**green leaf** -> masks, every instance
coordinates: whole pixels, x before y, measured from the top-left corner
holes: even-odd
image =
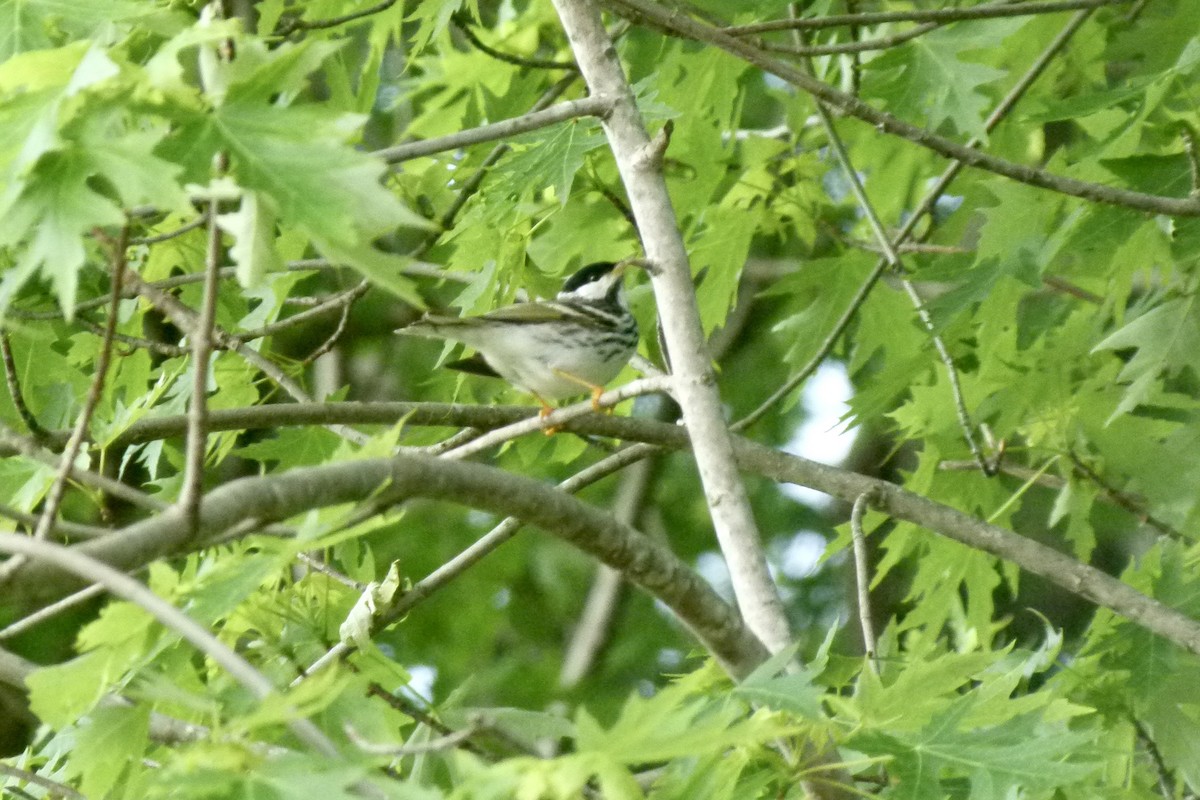
[[[986,26],[968,24],[944,27],[918,38],[867,63],[867,75],[874,78],[863,87],[870,94],[888,99],[897,109],[902,108],[911,114],[915,105],[926,115],[925,127],[936,131],[944,128],[986,140],[987,134],[983,121],[993,102],[979,88],[1007,76],[1005,71],[963,58],[964,53],[994,47],[1025,24],[1025,20],[998,20]]]
[[[54,33],[65,31],[72,37],[82,37],[109,23],[142,18],[163,12],[132,0],[106,0],[102,4],[88,0],[0,0],[0,61],[19,53],[50,47],[55,41]]]
[[[727,703],[715,704],[703,698],[687,698],[689,690],[681,685],[664,688],[648,700],[634,694],[627,700],[617,720],[609,730],[603,730],[585,710],[581,709],[576,718],[578,733],[576,744],[580,753],[598,752],[621,763],[634,764],[685,756],[764,741],[787,734],[793,727],[778,718],[763,714],[754,714],[747,719],[740,705]]]
[[[238,448],[233,452],[242,457],[267,463],[275,462],[286,468],[317,464],[328,460],[337,449],[342,440],[337,435],[323,428],[281,428],[274,431],[271,437]]]
[[[102,797],[115,787],[129,768],[139,769],[147,747],[150,714],[149,707],[133,706],[110,706],[95,709],[78,731],[71,761],[72,774],[80,777],[79,790],[88,797]]]
[[[1092,351],[1133,349],[1137,350],[1121,370],[1118,379],[1129,383],[1125,398],[1113,413],[1110,422],[1122,413],[1131,410],[1148,396],[1152,380],[1164,374],[1174,374],[1184,367],[1190,367],[1195,375],[1200,376],[1200,317],[1194,295],[1168,300],[1140,315],[1104,339]]]
[[[750,703],[761,705],[774,710],[787,711],[803,718],[815,719],[820,716],[823,690],[813,684],[814,675],[805,667],[797,669],[792,665],[799,642],[775,654],[735,687],[734,694]]]
[[[889,773],[898,780],[894,797],[916,800],[944,796],[948,790],[944,779],[963,776],[970,782],[970,800],[1005,800],[1022,791],[1026,794],[1048,791],[1058,787],[1076,786],[1099,770],[1105,763],[1097,754],[1085,760],[1075,757],[1081,747],[1095,738],[1089,731],[1070,731],[1060,724],[1045,723],[1037,714],[1024,714],[992,727],[968,728],[962,724],[975,706],[975,699],[969,695],[957,700],[919,731],[886,733],[880,730],[864,732],[853,737],[854,747],[872,755],[890,755]]]
[[[561,206],[566,204],[576,174],[581,168],[588,153],[604,145],[606,141],[597,124],[586,120],[573,120],[537,133],[520,137],[514,147],[514,152],[495,168],[495,181],[489,189],[495,199],[523,197],[530,192],[551,186]]]

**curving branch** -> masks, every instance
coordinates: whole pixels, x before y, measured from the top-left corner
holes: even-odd
[[[770,449],[742,438],[733,438],[733,453],[738,468],[774,480],[813,488],[851,504],[863,494],[870,494],[871,507],[1005,560],[1105,608],[1200,655],[1200,623],[1104,573],[1051,548],[891,484]],[[368,498],[379,484],[358,474],[362,463],[376,464],[380,462],[358,462],[301,470],[281,476],[239,480],[217,489],[204,499],[201,534],[197,541],[187,541],[175,510],[77,546],[98,558],[129,569],[166,554],[204,546],[251,517],[268,523],[312,508]],[[392,423],[401,407],[409,411],[408,424],[485,428],[536,414],[536,409],[513,407],[475,407],[464,405],[397,403],[337,403],[329,405],[279,405],[288,415],[272,418],[262,408],[215,413],[209,429],[231,429],[230,416],[264,427],[331,421]],[[646,420],[590,414],[563,422],[563,431],[635,441],[688,451],[690,442],[685,428]],[[14,599],[33,601],[65,594],[74,587],[38,565],[26,565],[4,589]],[[503,492],[533,491],[537,498],[557,496],[557,491],[540,483],[510,476],[521,484],[498,489],[496,497],[469,497],[470,505],[520,518],[527,523],[550,529],[551,520],[515,511],[516,498],[498,497]],[[411,459],[447,465],[443,469],[476,466],[403,455],[396,463]],[[462,500],[445,488],[436,495],[422,493],[419,486],[414,495]],[[181,416],[170,422],[176,434],[186,425]],[[594,552],[585,541],[576,543],[585,551]],[[596,552],[608,564],[622,568]]]
[[[766,43],[758,45],[764,52],[776,52],[799,57],[806,57],[826,55],[853,54],[887,49],[898,46],[939,28],[941,23],[927,23],[905,31],[873,39],[818,45],[777,45]]]
[[[572,62],[565,62],[517,55],[500,51],[486,44],[478,37],[470,23],[461,15],[456,15],[451,18],[451,23],[476,49],[497,60],[527,69],[537,69],[566,70],[578,73],[578,67]]]
[[[616,569],[668,606],[734,677],[744,677],[768,655],[737,614],[712,588],[666,547],[617,522],[608,514],[543,483],[487,466],[408,454],[389,459],[374,459],[294,470],[278,476],[242,478],[210,492],[201,503],[196,536],[189,535],[182,510],[175,506],[158,515],[68,550],[120,569],[133,569],[157,558],[212,543],[250,518],[260,524],[285,519],[310,509],[370,499],[392,504],[414,497],[451,501],[520,519],[568,541]],[[9,597],[36,600],[79,586],[78,574],[64,574],[61,566],[38,562],[24,565],[5,588]]]
[[[1141,593],[1116,578],[1042,544],[886,482],[777,451],[739,437],[733,437],[733,454],[738,468],[776,481],[812,488],[851,504],[865,493],[871,497],[871,507],[1007,561],[1119,615],[1195,653],[1200,654],[1200,623]],[[202,515],[203,534],[198,541],[186,542],[171,511],[77,546],[107,562],[133,568],[164,554],[204,546],[252,516],[266,522],[325,505],[364,499],[378,486],[369,482],[330,498],[317,486],[308,497],[307,489],[293,490],[289,473],[280,476],[237,480],[214,491],[206,498]],[[332,403],[214,411],[209,430],[339,422],[358,424],[392,424],[405,413],[407,424],[486,428],[537,415],[536,408],[404,403]],[[562,422],[563,431],[642,442],[676,450],[690,449],[687,429],[639,418],[616,417],[592,413]],[[73,589],[35,565],[27,565],[5,588],[11,597],[32,601],[62,595]],[[160,435],[178,435],[187,425],[183,417],[135,424],[126,435],[143,442]],[[519,517],[530,524],[541,525],[536,519],[492,505],[513,498],[471,499],[470,505]],[[318,468],[328,480],[341,482],[363,461]],[[521,478],[537,492],[557,493],[552,488]],[[258,516],[264,508],[272,513]]]

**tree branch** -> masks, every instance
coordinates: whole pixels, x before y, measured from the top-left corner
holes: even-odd
[[[218,222],[218,202],[214,199],[210,201],[207,215],[208,231],[201,310],[189,334],[193,375],[192,391],[188,403],[188,426],[185,447],[185,462],[179,500],[190,529],[195,529],[203,483],[203,471],[207,445],[207,400],[210,358],[212,353],[221,255],[221,232]],[[224,154],[218,156],[218,161],[225,163]]]
[[[679,618],[734,676],[746,676],[767,654],[735,613],[703,580],[667,549],[601,511],[542,483],[483,465],[403,454],[392,459],[375,459],[294,470],[279,476],[237,479],[209,493],[201,504],[198,535],[190,538],[178,506],[107,536],[71,548],[70,552],[98,559],[118,569],[132,569],[163,556],[211,543],[230,529],[252,518],[260,524],[285,519],[310,509],[374,498],[393,504],[412,497],[444,500],[516,517],[568,541],[623,572],[631,580],[671,608]],[[26,564],[7,587],[9,596],[34,599],[73,588],[78,580],[45,563]]]
[[[718,29],[673,12],[647,0],[601,0],[616,12],[651,24],[674,35],[716,46],[798,87],[843,113],[860,119],[887,133],[894,134],[946,157],[960,161],[966,165],[989,171],[1029,185],[1084,199],[1172,216],[1200,216],[1200,197],[1182,198],[1150,194],[1058,176],[1037,168],[1020,164],[974,149],[928,131],[875,108],[812,77],[785,62],[772,58],[759,49]]]
[[[870,497],[866,493],[856,498],[853,504],[849,524],[851,529],[858,614],[865,652],[868,662],[875,673],[879,673],[877,644],[870,602],[870,568],[862,522]]]
[[[882,481],[787,454],[735,436],[732,447],[738,468],[773,480],[809,487],[850,503],[865,493],[872,493],[871,506],[895,518],[909,521],[946,537],[1004,559],[1073,593],[1108,609],[1194,653],[1200,654],[1200,623],[1152,599],[1111,576],[1044,545]],[[312,508],[362,500],[379,488],[382,468],[377,461],[348,463],[298,470],[278,476],[239,479],[212,491],[202,504],[202,533],[198,541],[189,542],[181,534],[177,508],[73,548],[128,569],[187,547],[202,547],[249,518],[264,522],[285,518]],[[550,527],[555,523],[545,518],[551,507],[538,508],[543,497],[556,497],[555,490],[529,479],[507,476],[521,483],[492,486],[479,497],[440,485],[432,495],[417,485],[412,495],[465,502],[479,508],[517,516],[534,525]],[[590,414],[563,423],[564,431],[622,438],[684,451],[690,446],[685,428],[641,419]],[[59,596],[74,588],[57,573],[31,563],[18,572],[6,590],[9,598],[31,601]],[[484,421],[536,413],[536,409],[438,405],[434,424],[485,427]],[[349,403],[333,405],[359,423],[368,418],[384,421],[382,411],[394,413],[396,404],[373,405]],[[435,462],[437,470],[486,467],[406,455],[397,458],[399,464]],[[617,568],[623,567],[592,548],[581,532],[579,546]],[[511,498],[504,493],[522,493],[529,487],[533,498]],[[310,412],[330,410],[319,407],[278,406]],[[416,410],[408,417],[409,424],[418,424]],[[552,528],[551,532],[568,538],[575,536]],[[259,423],[274,425],[260,415]]]
[[[20,781],[38,786],[47,792],[48,796],[54,798],[64,798],[68,800],[86,800],[85,796],[65,784],[45,778],[33,772],[17,768],[4,763],[0,761],[0,774],[14,778]]]
[[[500,61],[529,69],[544,69],[578,71],[578,67],[572,62],[563,62],[546,59],[527,57],[499,51],[484,43],[476,34],[469,23],[464,20],[461,15],[456,15],[450,19],[456,29],[476,48],[487,55]]]
[[[63,453],[58,472],[45,501],[41,515],[33,533],[34,539],[44,539],[48,534],[56,518],[74,462],[85,439],[92,416],[103,392],[111,358],[113,337],[119,316],[119,307],[123,281],[126,271],[126,252],[129,230],[127,225],[121,228],[116,239],[109,241],[111,268],[111,283],[110,302],[105,331],[95,365],[95,373],[84,403]],[[2,582],[11,565],[5,565],[5,569],[0,570],[0,582]]]
[[[213,334],[216,342],[235,352],[250,364],[261,371],[298,402],[313,402],[305,390],[276,364],[218,326],[213,326]],[[196,313],[170,294],[141,280],[135,273],[129,275],[139,294],[145,297],[179,327],[194,334],[198,324]],[[365,441],[365,437],[352,429],[342,426],[331,427],[333,432],[350,442],[360,444]]]
[[[8,331],[0,331],[0,358],[2,358],[7,387],[15,409],[31,435],[40,442],[46,435],[46,431],[40,424],[27,406],[25,402],[15,361],[12,351]]]
[[[516,135],[557,124],[567,120],[587,116],[603,116],[607,114],[612,102],[604,97],[593,96],[576,100],[566,101],[542,110],[535,110],[521,116],[461,131],[442,137],[403,144],[375,151],[372,155],[392,164],[485,142],[507,139]]]
[[[1045,2],[1016,2],[965,7],[885,12],[869,12],[794,19],[782,19],[739,26],[731,26],[720,29],[730,36],[744,36],[776,31],[817,29],[846,26],[864,26],[895,22],[938,22],[943,24],[958,21],[1054,13],[1071,10],[1088,9],[1127,3],[1132,0],[1049,0]]]
[[[611,98],[614,106],[603,124],[649,260],[658,268],[650,275],[662,330],[670,355],[675,396],[693,440],[697,464],[717,537],[729,567],[738,605],[752,630],[774,652],[786,646],[791,637],[786,616],[769,572],[745,490],[733,466],[732,451],[704,342],[687,255],[661,170],[662,149],[649,139],[632,93],[596,7],[588,0],[553,0],[591,95]]]
[[[846,42],[824,45],[777,45],[766,43],[758,45],[765,52],[775,52],[802,57],[843,54],[854,54],[891,48],[907,42],[941,27],[941,23],[926,23],[905,31],[873,39]]]
[[[278,692],[273,684],[244,659],[220,641],[204,627],[152,592],[140,582],[75,548],[70,548],[13,534],[0,534],[0,551],[33,559],[35,564],[50,565],[84,580],[101,584],[113,594],[141,607],[166,627],[178,634],[211,659],[261,701]],[[286,722],[294,734],[322,754],[335,757],[339,754],[332,742],[309,720],[298,717]],[[172,514],[178,517],[182,512],[173,509]],[[176,520],[177,525],[184,520]]]
[[[890,483],[789,455],[741,438],[733,438],[733,454],[739,468],[778,481],[809,487],[851,504],[863,493],[873,492],[872,507],[1001,558],[1126,618],[1200,655],[1200,623],[1143,595],[1115,578],[1037,542],[906,491]],[[408,403],[333,403],[215,411],[211,431],[256,427],[272,427],[341,421],[389,426],[406,413],[408,425],[433,425],[486,428],[536,415],[536,409],[519,407]],[[172,537],[173,525],[157,517],[80,545],[104,560],[134,567],[185,545]],[[688,432],[678,426],[630,417],[586,414],[562,423],[563,431],[655,444],[675,450],[689,450]],[[288,479],[285,474],[277,479],[242,479],[215,490],[205,502],[206,510],[215,498],[222,498],[220,518],[211,517],[200,545],[255,514],[261,502],[254,493],[273,494],[272,481]],[[22,570],[7,589],[12,597],[49,597],[64,594],[73,588],[55,584],[48,576]],[[177,435],[186,424],[181,416],[170,420],[150,420],[130,428],[135,440],[149,440],[149,425],[154,425],[158,436],[167,427]],[[274,504],[279,519],[322,504],[300,495],[292,506]],[[337,503],[369,497],[373,485]],[[264,481],[257,488],[245,489],[245,480]],[[337,464],[329,470],[352,469],[355,464]]]

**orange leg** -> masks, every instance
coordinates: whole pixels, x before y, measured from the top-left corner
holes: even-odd
[[[604,386],[598,385],[562,370],[554,369],[555,374],[567,380],[577,384],[581,387],[590,391],[592,399],[592,409],[597,412],[604,411],[611,414],[612,409],[602,409],[599,403],[600,398],[604,391]]]
[[[541,407],[538,414],[539,418],[545,420],[555,409],[540,396],[535,393],[531,393],[539,403]],[[551,436],[558,432],[559,428],[555,426],[548,426],[543,429],[543,433],[547,436]]]

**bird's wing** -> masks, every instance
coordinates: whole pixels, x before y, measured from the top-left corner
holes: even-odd
[[[573,318],[570,314],[566,313],[561,305],[553,302],[526,302],[503,307],[493,310],[474,319],[501,322],[528,323],[553,322]]]
[[[539,323],[568,322],[587,327],[603,327],[611,324],[613,314],[606,310],[596,308],[590,304],[554,301],[546,301],[522,303],[497,309],[478,317],[470,318],[484,321],[519,324],[526,323],[534,324]]]

